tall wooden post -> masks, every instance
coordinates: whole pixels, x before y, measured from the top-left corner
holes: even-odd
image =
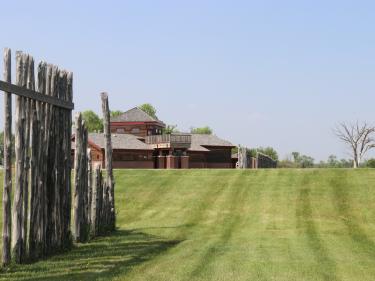
[[[110,121],[110,113],[107,93],[102,93],[101,96],[102,103],[103,121],[104,129],[105,145],[105,149],[106,177],[106,184],[108,188],[109,204],[109,222],[108,228],[111,230],[115,230],[116,224],[115,210],[114,187],[115,184],[113,176],[112,159],[112,146],[111,142]]]
[[[89,237],[89,227],[87,214],[88,204],[87,192],[88,190],[87,167],[87,130],[85,126],[80,113],[78,113],[76,117],[75,126],[76,126],[75,139],[75,177],[74,184],[75,182],[74,199],[74,233],[76,242],[86,242]]]
[[[75,188],[74,193],[74,230],[75,240],[78,241],[80,240],[82,212],[83,205],[82,207],[81,188],[81,156],[83,152],[82,145],[82,118],[81,113],[77,113],[75,120],[75,139],[74,172],[74,184]]]
[[[25,110],[25,98],[17,96],[16,101],[16,119],[15,142],[16,170],[14,199],[12,217],[12,221],[13,225],[12,230],[12,252],[15,262],[21,263],[23,255],[23,242],[22,238],[23,226],[23,203],[24,179],[25,145],[25,125],[26,121]],[[16,52],[16,84],[19,86],[25,86],[25,76],[27,59],[26,59],[25,55],[20,52]]]
[[[65,195],[66,199],[64,207],[65,212],[64,219],[65,217],[64,226],[64,231],[63,235],[64,241],[64,247],[70,247],[72,242],[71,239],[71,208],[72,204],[71,199],[72,201],[71,190],[71,174],[72,164],[71,153],[66,153],[65,158],[66,156],[66,171],[65,169],[66,177],[65,175],[66,181],[66,193]],[[66,112],[66,120],[65,120],[67,128],[66,133],[67,134],[66,139],[67,143],[66,144],[66,151],[69,152],[71,151],[72,119],[72,112],[70,109],[69,112]],[[72,102],[73,98],[73,73],[69,72],[67,74],[66,97],[68,101]]]
[[[5,93],[4,98],[4,111],[5,115],[4,122],[5,120],[4,129],[4,179],[3,202],[3,218],[2,241],[2,265],[4,266],[10,263],[11,257],[10,251],[11,225],[11,200],[12,178],[11,168],[12,148],[11,144],[12,132],[11,125],[12,127],[12,100],[11,93]],[[11,49],[4,49],[4,81],[11,83]]]
[[[92,224],[91,217],[91,206],[92,202],[93,186],[93,178],[92,167],[91,150],[89,147],[87,150],[87,172],[88,184],[87,203],[87,210],[86,212],[87,216],[87,220],[89,224]]]
[[[30,164],[29,151],[30,145],[31,109],[31,99],[25,99],[25,126],[26,128],[25,133],[24,168],[24,173],[23,186],[24,190],[23,201],[23,213],[22,242],[22,250],[25,257],[27,253],[27,246],[28,224],[29,210],[28,206],[29,198],[29,176]],[[34,60],[31,56],[27,55],[27,62],[26,75],[24,76],[26,89],[35,90],[34,64]]]

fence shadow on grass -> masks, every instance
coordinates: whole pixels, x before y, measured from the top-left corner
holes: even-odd
[[[22,280],[26,281],[47,280],[61,281],[66,280],[95,280],[105,278],[111,279],[120,274],[125,274],[134,267],[150,260],[158,256],[182,242],[178,240],[167,240],[160,237],[136,231],[119,230],[110,236],[96,239],[90,243],[78,246],[70,252],[52,257],[34,264],[24,265],[15,265],[6,272],[0,273],[0,280]]]

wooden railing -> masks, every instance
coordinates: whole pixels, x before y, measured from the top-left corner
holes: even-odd
[[[168,147],[177,147],[181,146],[186,147],[190,147],[191,141],[191,135],[187,134],[166,134],[164,135],[156,135],[146,136],[145,142],[148,144],[153,145],[162,145]]]

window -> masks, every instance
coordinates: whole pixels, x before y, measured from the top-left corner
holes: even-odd
[[[135,134],[140,132],[140,129],[138,128],[132,128],[131,131],[131,133]]]
[[[117,133],[125,133],[125,130],[122,128],[118,128],[117,131]]]

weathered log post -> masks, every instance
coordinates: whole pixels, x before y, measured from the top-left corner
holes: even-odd
[[[75,120],[75,152],[74,165],[75,163],[74,172],[74,177],[75,175],[74,184],[75,188],[74,193],[74,237],[77,242],[80,238],[81,229],[82,207],[82,199],[80,187],[82,179],[81,178],[81,155],[83,154],[82,133],[82,118],[81,113],[77,113]]]
[[[70,247],[72,243],[71,230],[71,208],[72,204],[71,199],[72,201],[71,190],[71,173],[72,165],[71,152],[70,154],[71,148],[72,122],[72,114],[71,110],[66,112],[66,120],[65,120],[67,128],[66,129],[66,150],[67,152],[65,156],[66,166],[65,175],[66,183],[65,181],[66,189],[66,193],[65,198],[66,198],[64,206],[64,211],[65,215],[63,236],[64,240],[64,247]],[[73,101],[73,75],[72,71],[67,73],[66,90],[67,90],[66,95],[66,99],[71,102]]]
[[[27,258],[27,240],[28,234],[29,202],[29,181],[30,163],[30,159],[29,155],[30,151],[30,140],[31,122],[32,124],[31,115],[31,99],[25,99],[25,111],[26,123],[25,140],[24,171],[24,175],[23,184],[24,188],[23,203],[23,217],[22,240],[23,244],[22,246],[25,259]],[[34,60],[31,56],[27,55],[26,75],[25,77],[26,88],[31,90],[35,90],[34,62]]]
[[[96,231],[97,229],[97,235],[103,233],[104,229],[104,216],[105,214],[103,209],[104,203],[103,204],[104,198],[103,187],[104,183],[103,182],[102,171],[100,168],[96,184],[97,192],[97,199],[96,222],[97,226]]]
[[[87,195],[87,204],[86,209],[87,207],[86,213],[87,217],[87,221],[92,227],[91,214],[92,199],[93,187],[93,178],[92,167],[91,150],[89,147],[87,150],[87,180],[88,178],[87,186],[88,190]]]
[[[45,105],[41,102],[35,100],[32,104],[32,108],[31,145],[31,163],[30,212],[29,248],[30,257],[31,261],[43,255],[44,247],[44,239],[45,235],[44,228],[44,190],[45,180],[44,175],[45,159],[44,154],[46,149],[44,139],[45,141]],[[38,68],[38,92],[44,94],[46,93],[46,63],[39,63]]]
[[[238,163],[237,168],[242,169],[243,164],[242,153],[242,149],[241,145],[238,145],[237,155],[238,157]]]
[[[94,237],[98,236],[99,234],[100,229],[99,229],[101,221],[100,222],[103,195],[102,190],[102,174],[100,166],[97,166],[94,171],[93,181],[92,188],[91,209],[91,236]]]
[[[244,169],[248,168],[247,150],[247,148],[240,145],[238,147],[238,168],[240,169]]]
[[[48,253],[54,253],[59,246],[57,239],[59,214],[57,209],[59,205],[59,183],[61,179],[61,175],[59,169],[59,160],[61,156],[59,153],[60,143],[59,132],[60,134],[59,113],[60,109],[56,106],[51,106],[50,142],[54,144],[49,146],[49,160],[48,160],[50,171],[48,174],[47,189],[48,214],[47,237]],[[50,95],[55,98],[58,98],[58,86],[60,73],[58,67],[52,64],[51,87]]]
[[[72,240],[71,239],[70,224],[71,202],[71,153],[66,153],[71,150],[71,111],[66,109],[61,109],[62,121],[62,141],[62,156],[60,160],[62,179],[60,190],[60,233],[61,247],[65,249],[71,247]],[[65,71],[60,71],[60,99],[72,102],[72,74]]]
[[[108,205],[109,211],[108,224],[107,226],[109,230],[115,230],[116,225],[115,208],[115,203],[114,192],[115,184],[113,175],[112,158],[112,145],[111,141],[110,120],[110,113],[107,93],[102,93],[101,96],[102,103],[103,121],[104,128],[105,146],[105,154],[106,174],[106,178],[105,182],[107,187],[107,189],[103,189],[106,191],[108,189]]]
[[[24,224],[23,215],[24,178],[25,152],[25,133],[26,129],[25,102],[25,98],[17,96],[16,101],[16,119],[15,142],[16,169],[15,182],[14,202],[13,204],[12,221],[13,225],[12,230],[12,256],[16,263],[21,263],[23,256],[23,243],[22,236]],[[20,52],[16,52],[16,85],[24,87],[25,85],[25,78],[24,80],[26,69],[26,56]]]
[[[82,169],[82,179],[83,179],[81,191],[82,191],[83,203],[83,229],[82,242],[87,242],[89,239],[89,228],[88,207],[89,204],[88,199],[88,192],[89,188],[88,183],[88,158],[87,154],[88,142],[88,132],[84,121],[82,122],[83,132],[83,142]]]
[[[86,211],[88,202],[87,199],[87,189],[88,191],[87,179],[87,129],[86,129],[80,113],[78,113],[76,117],[75,126],[76,126],[75,139],[75,180],[74,203],[74,237],[76,242],[87,242],[89,235],[89,228]]]
[[[11,259],[10,243],[11,233],[11,209],[12,171],[11,167],[12,149],[11,136],[12,138],[12,100],[11,93],[5,93],[4,98],[4,112],[5,114],[4,119],[5,123],[4,128],[4,176],[3,199],[3,217],[2,240],[2,265],[5,266],[9,264]],[[4,81],[11,83],[11,50],[7,48],[4,51]]]

